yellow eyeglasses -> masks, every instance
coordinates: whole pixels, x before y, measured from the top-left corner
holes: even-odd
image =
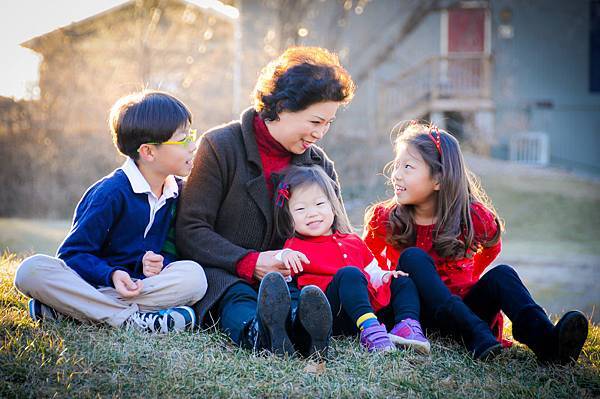
[[[180,145],[187,146],[192,143],[197,141],[197,130],[195,129],[190,129],[188,133],[183,140],[176,141],[154,142],[150,142],[146,144],[161,145]]]

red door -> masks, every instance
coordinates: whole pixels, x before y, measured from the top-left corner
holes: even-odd
[[[448,53],[483,53],[485,49],[485,9],[448,9]]]
[[[447,78],[451,95],[477,95],[481,89],[484,62],[485,44],[485,28],[486,10],[480,8],[468,9],[457,8],[448,10],[448,67]]]

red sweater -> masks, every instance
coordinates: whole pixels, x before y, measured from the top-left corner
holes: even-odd
[[[270,199],[273,195],[273,183],[271,179],[272,173],[281,171],[291,164],[292,154],[285,149],[285,148],[272,137],[264,121],[256,114],[253,124],[257,144],[262,163],[266,183]],[[259,254],[259,252],[250,252],[236,264],[236,270],[238,275],[251,283],[255,283],[253,276]]]
[[[384,273],[380,268],[374,256],[359,236],[355,234],[347,234],[335,233],[329,236],[311,237],[294,237],[286,241],[284,247],[299,251],[306,255],[310,262],[309,264],[303,264],[303,270],[297,277],[298,288],[308,285],[317,285],[324,293],[338,270],[346,266],[354,266],[360,268],[369,282],[368,286],[370,302],[376,312],[390,304],[390,283],[383,284],[382,279]]]
[[[422,249],[431,256],[434,261],[437,270],[442,280],[453,294],[464,297],[478,280],[485,269],[497,257],[501,250],[501,240],[486,248],[482,243],[487,243],[495,237],[498,231],[498,226],[493,214],[480,203],[472,203],[471,208],[471,216],[473,221],[474,239],[480,249],[475,253],[469,251],[472,256],[457,260],[450,259],[439,256],[433,248],[433,233],[435,225],[424,226],[416,224],[416,241],[414,246]],[[395,268],[401,253],[404,248],[398,249],[387,243],[388,223],[390,213],[395,208],[388,208],[381,202],[375,206],[372,218],[366,223],[363,239],[382,267],[390,269]],[[502,321],[500,313],[498,318],[491,326],[498,336],[502,338]]]

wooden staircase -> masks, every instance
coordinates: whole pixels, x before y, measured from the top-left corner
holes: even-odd
[[[468,111],[493,110],[494,104],[491,98],[491,57],[487,55],[467,53],[462,53],[444,57],[438,56],[429,58],[403,72],[394,79],[379,82],[377,123],[379,131],[388,131],[393,125],[402,120],[422,118],[429,114],[450,111]]]

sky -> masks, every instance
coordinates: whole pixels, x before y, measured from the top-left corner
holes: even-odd
[[[19,44],[29,39],[49,32],[66,25],[86,18],[126,2],[125,0],[0,0],[0,96],[20,98],[30,98],[32,93],[25,88],[35,86],[38,76],[39,57],[33,51],[20,47]]]

